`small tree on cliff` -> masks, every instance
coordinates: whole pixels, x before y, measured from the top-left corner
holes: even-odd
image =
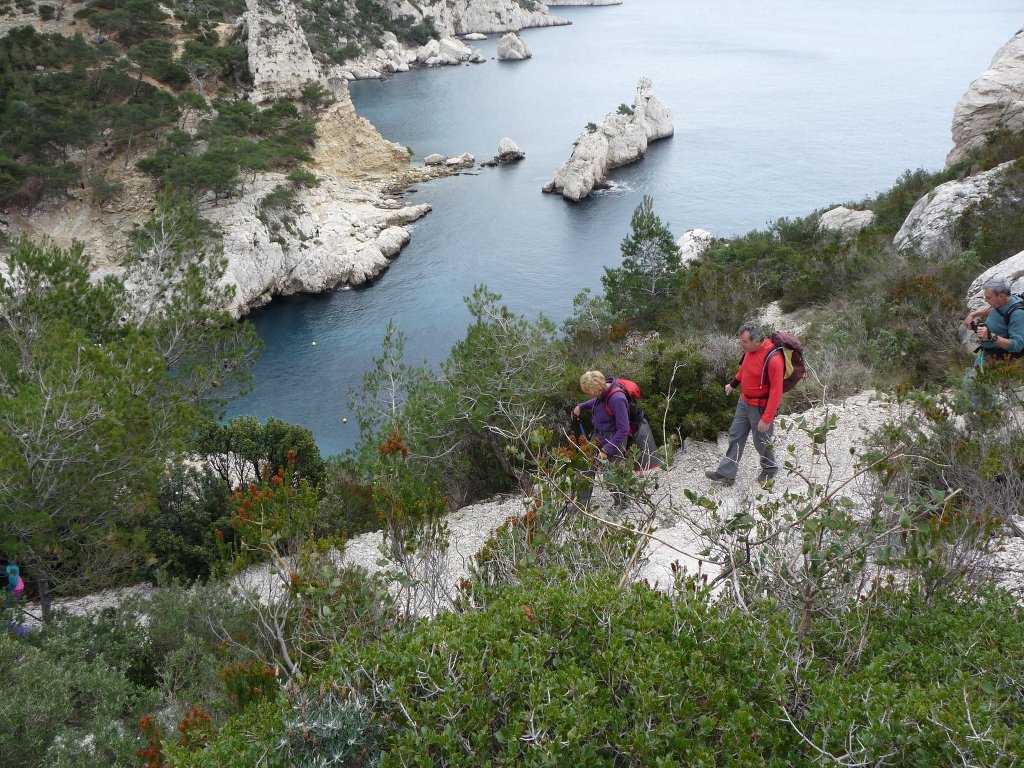
[[[641,322],[653,319],[659,299],[671,295],[674,291],[679,277],[680,259],[674,238],[667,226],[653,211],[653,198],[645,195],[631,217],[631,231],[621,243],[622,265],[618,268],[606,268],[602,282],[609,305],[616,315],[624,319],[635,319]]]

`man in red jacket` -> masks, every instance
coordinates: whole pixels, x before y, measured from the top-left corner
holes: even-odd
[[[746,322],[739,329],[738,339],[744,355],[734,380],[725,386],[726,393],[731,394],[738,386],[742,391],[729,433],[729,446],[717,469],[705,473],[708,478],[728,486],[734,483],[748,434],[753,433],[753,443],[760,457],[761,471],[757,480],[763,485],[769,485],[778,471],[772,444],[773,422],[781,400],[784,375],[784,359],[782,354],[768,356],[775,346],[766,338],[762,326],[753,322]]]

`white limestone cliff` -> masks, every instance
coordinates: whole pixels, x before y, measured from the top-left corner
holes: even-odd
[[[497,48],[497,57],[499,61],[519,61],[531,58],[532,53],[526,43],[521,36],[514,32],[503,35],[500,39]]]
[[[546,4],[550,7],[568,7],[591,6],[605,6],[618,5],[622,4],[623,0],[553,0]]]
[[[447,35],[464,35],[470,33],[500,33],[534,27],[543,27],[571,24],[568,20],[550,14],[546,5],[536,2],[534,10],[529,10],[515,0],[426,0],[419,3],[422,9],[420,13],[413,13],[414,17],[421,18],[425,15],[432,15],[438,30]]]
[[[672,112],[654,97],[651,81],[644,77],[638,84],[631,114],[611,113],[592,131],[586,130],[577,137],[571,157],[556,171],[554,178],[541,189],[546,192],[560,193],[567,199],[578,201],[589,195],[597,185],[603,183],[609,170],[639,160],[646,151],[650,141],[672,136],[674,132]]]
[[[924,258],[936,260],[948,258],[960,249],[954,241],[954,235],[960,216],[971,206],[987,199],[999,188],[1007,170],[1013,165],[1012,161],[985,172],[976,174],[965,179],[947,182],[935,188],[917,201],[894,238],[894,245],[898,252],[913,251]]]
[[[988,69],[973,82],[955,107],[952,128],[953,148],[949,153],[946,160],[947,167],[965,158],[971,150],[983,146],[988,135],[1000,128],[1013,132],[1024,130],[1024,27],[1016,35],[997,51]]]
[[[323,81],[322,72],[315,60],[298,21],[296,9],[291,0],[274,0],[273,4],[265,0],[246,0],[247,9],[244,20],[247,30],[247,48],[249,68],[253,79],[253,86],[249,98],[253,103],[262,104],[274,101],[279,98],[297,98],[307,83]]]

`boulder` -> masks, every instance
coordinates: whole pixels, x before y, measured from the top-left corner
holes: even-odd
[[[439,51],[441,56],[448,56],[458,62],[464,61],[469,59],[472,53],[471,48],[457,38],[448,36],[441,39],[439,45]]]
[[[445,164],[451,167],[472,167],[475,163],[475,157],[469,153],[465,153],[459,156],[446,159]]]
[[[954,239],[955,231],[961,215],[971,206],[988,199],[1001,184],[1004,175],[1014,164],[1010,161],[988,171],[976,174],[965,179],[946,182],[923,196],[914,206],[894,238],[894,245],[898,252],[912,251],[927,259],[940,260],[950,257],[960,250]]]
[[[470,63],[477,64],[486,62],[486,57],[480,49],[475,49],[468,60]]]
[[[607,170],[639,160],[646,151],[650,141],[668,137],[674,134],[672,112],[654,97],[651,81],[645,77],[638,82],[632,110],[609,113],[601,124],[585,131],[576,138],[571,156],[556,172],[552,181],[542,187],[543,191],[563,194],[566,199],[580,201],[605,182]]]
[[[845,236],[853,235],[871,224],[874,219],[874,213],[869,210],[856,210],[847,208],[843,206],[838,206],[822,214],[818,222],[819,230],[838,232]]]
[[[475,32],[464,35],[463,39],[471,41],[478,41],[487,39],[487,35],[480,33]]]
[[[525,42],[518,33],[512,32],[502,36],[499,41],[497,49],[497,57],[499,61],[521,61],[532,57],[532,54]]]
[[[699,260],[716,239],[712,233],[703,229],[689,229],[677,240],[678,254],[683,264],[693,261]]]
[[[1024,130],[1024,27],[1016,35],[997,51],[988,69],[975,80],[956,106],[951,129],[954,146],[947,156],[946,163],[947,167],[965,158],[971,150],[983,146],[988,135],[1001,128],[1013,132]]]
[[[525,157],[525,154],[511,138],[505,137],[499,141],[498,152],[493,161],[498,164],[508,164],[520,161]]]
[[[445,163],[447,159],[444,155],[436,153],[428,155],[424,158],[424,165],[441,165]]]
[[[969,310],[974,311],[984,305],[983,286],[990,279],[996,276],[1001,276],[1008,280],[1014,293],[1024,293],[1024,250],[987,269],[973,281],[967,292],[966,299]]]

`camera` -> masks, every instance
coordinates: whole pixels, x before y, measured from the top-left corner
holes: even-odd
[[[972,330],[977,334],[979,328],[988,327],[984,319],[975,317],[971,322]]]

